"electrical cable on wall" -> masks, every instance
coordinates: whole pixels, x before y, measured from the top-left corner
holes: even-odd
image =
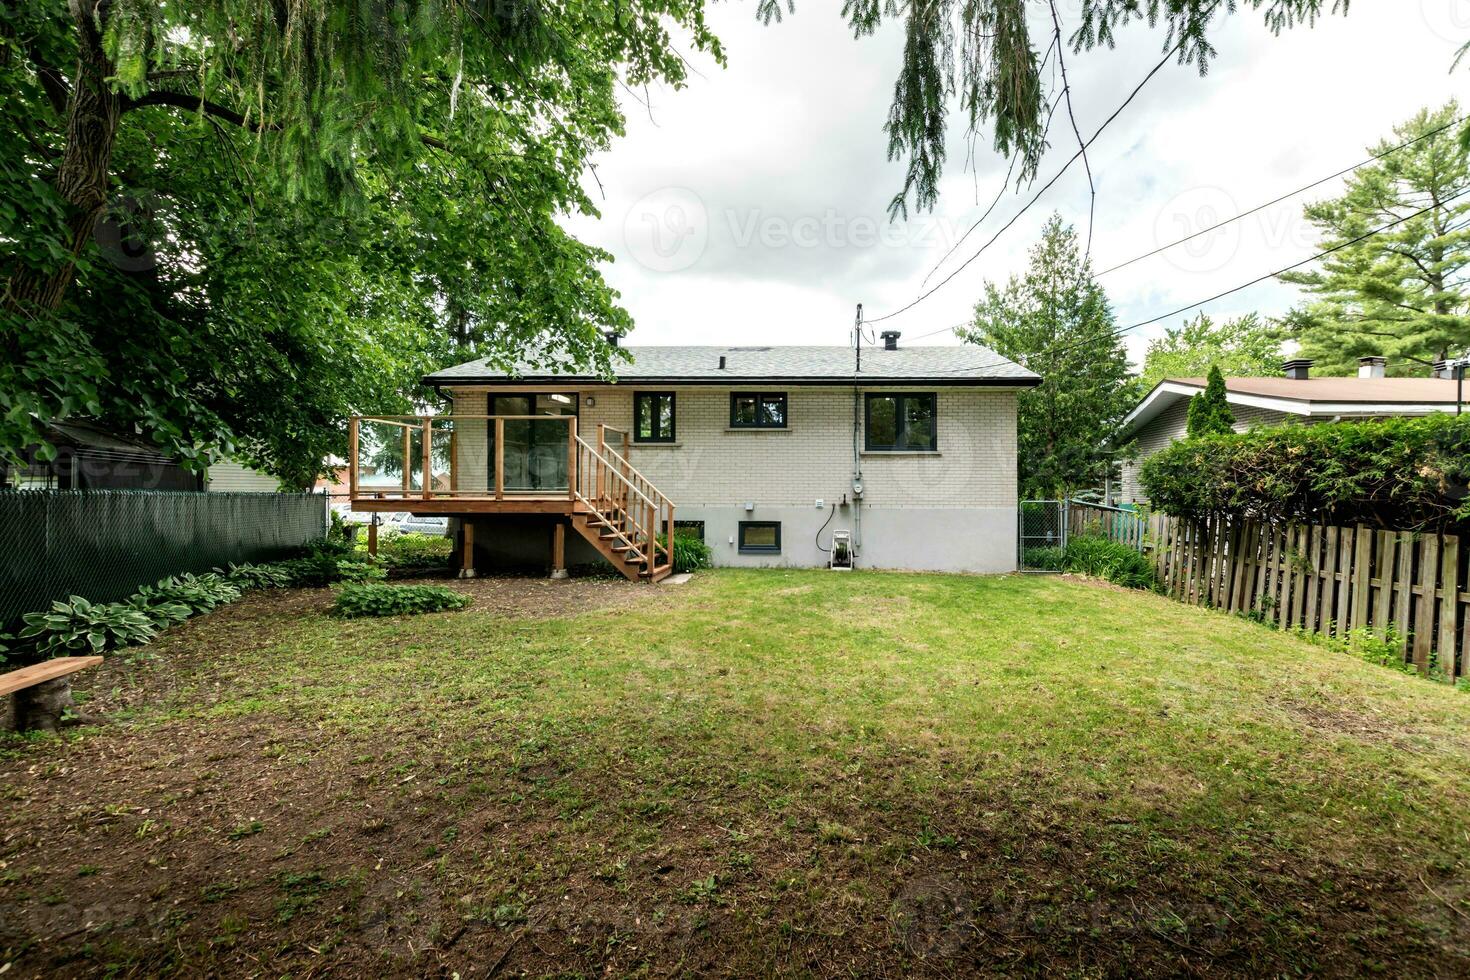
[[[814,541],[818,549],[826,553],[830,553],[831,549],[821,545],[820,540],[821,535],[826,529],[833,519],[838,505],[835,503],[831,505],[828,518],[820,528],[814,537]]]

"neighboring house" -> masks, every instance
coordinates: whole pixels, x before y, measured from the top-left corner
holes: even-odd
[[[0,472],[0,488],[69,490],[80,489],[146,489],[176,491],[245,492],[278,492],[279,480],[230,460],[211,465],[203,476],[137,438],[113,433],[88,420],[70,419],[43,424],[47,439],[57,452],[49,461],[34,448],[24,453],[24,465],[9,467]]]
[[[1226,397],[1234,415],[1237,432],[1257,426],[1294,422],[1306,424],[1351,419],[1421,416],[1440,411],[1456,411],[1458,386],[1446,364],[1435,364],[1433,376],[1418,378],[1385,378],[1385,359],[1380,357],[1361,357],[1358,377],[1310,378],[1311,360],[1297,359],[1284,363],[1282,377],[1226,377]],[[1124,503],[1147,501],[1138,477],[1143,460],[1186,435],[1189,401],[1206,388],[1205,378],[1166,379],[1157,384],[1124,420],[1121,437],[1137,439],[1132,457],[1124,461],[1119,498]]]
[[[605,557],[631,578],[666,575],[667,554],[652,534],[666,534],[671,524],[703,536],[719,565],[824,566],[836,531],[850,531],[859,566],[1005,573],[1016,568],[1017,392],[1040,383],[1038,376],[980,346],[901,348],[897,332],[888,332],[883,349],[862,349],[860,368],[852,347],[634,347],[613,385],[596,376],[528,371],[516,376],[475,361],[439,372],[424,379],[452,400],[453,410],[432,420],[435,453],[449,430],[450,491],[382,492],[353,475],[353,509],[442,514],[464,519],[475,561],[543,561],[550,543],[553,570],[564,567],[559,545],[571,528],[572,561]],[[382,451],[382,444],[366,445],[372,425],[422,426],[423,419],[383,423],[354,423],[354,458]]]
[[[246,492],[269,493],[281,492],[280,479],[235,461],[225,460],[208,466],[206,478],[206,489],[210,492]]]
[[[136,439],[115,434],[85,420],[63,420],[43,424],[45,438],[57,450],[53,459],[44,459],[36,448],[26,451],[24,465],[6,467],[1,473],[0,485],[8,488],[65,490],[86,489],[143,489],[195,491],[204,489],[201,477],[151,446]]]

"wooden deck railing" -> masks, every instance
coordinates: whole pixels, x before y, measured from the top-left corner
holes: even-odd
[[[351,498],[404,499],[473,498],[503,500],[518,494],[544,497],[562,494],[569,500],[574,498],[577,426],[577,416],[531,415],[454,415],[434,416],[352,416],[349,431],[349,491]],[[556,473],[551,485],[531,488],[507,486],[505,442],[506,423],[565,424],[566,473]],[[401,473],[399,484],[365,486],[362,479],[364,452],[381,461],[383,471]],[[470,466],[460,466],[459,451],[466,426],[481,427],[475,434],[487,452],[493,446],[493,462],[476,453]],[[369,446],[364,436],[364,429],[374,432]],[[401,435],[384,437],[383,428],[393,430]]]
[[[352,500],[404,501],[406,510],[417,500],[497,501],[513,511],[516,500],[566,500],[569,509],[592,513],[629,539],[635,559],[646,560],[651,568],[671,563],[675,504],[629,462],[630,440],[628,432],[599,423],[594,442],[579,436],[577,416],[531,415],[454,415],[434,416],[353,416],[349,432],[349,489]],[[506,486],[506,425],[517,422],[565,425],[565,472],[555,467],[550,475],[552,485],[531,488]],[[379,481],[370,486],[362,483],[364,456],[388,474],[398,471],[399,479],[390,484]]]

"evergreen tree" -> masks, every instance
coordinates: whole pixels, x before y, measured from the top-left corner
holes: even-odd
[[[1199,436],[1232,433],[1235,419],[1227,400],[1223,375],[1218,366],[1210,366],[1205,391],[1193,397],[1189,403],[1187,415],[1187,436],[1192,438]]]
[[[1061,498],[1102,484],[1116,452],[1126,448],[1111,442],[1134,399],[1128,376],[1128,359],[1107,298],[1094,279],[1090,264],[1083,259],[1075,230],[1054,214],[1045,226],[1041,241],[1031,250],[1028,270],[1002,287],[987,282],[984,297],[975,308],[973,325],[960,331],[963,339],[984,345],[1042,375],[1043,384],[1019,395],[1018,434],[1022,495],[1033,498]]]
[[[1325,258],[1319,269],[1285,274],[1283,280],[1301,285],[1315,300],[1291,312],[1285,327],[1302,343],[1302,356],[1311,358],[1325,375],[1351,376],[1359,356],[1386,356],[1390,374],[1423,376],[1430,362],[1462,353],[1470,344],[1470,295],[1465,278],[1470,258],[1470,160],[1453,127],[1430,137],[1425,135],[1453,122],[1461,113],[1454,101],[1436,111],[1423,110],[1371,150],[1377,155],[1404,141],[1425,137],[1412,146],[1390,154],[1349,176],[1343,196],[1306,207],[1306,217],[1320,230],[1322,249],[1339,246],[1399,218],[1407,219],[1392,229],[1348,246]]]
[[[1223,372],[1235,377],[1270,376],[1279,372],[1281,358],[1279,330],[1253,313],[1217,324],[1207,314],[1201,313],[1194,320],[1186,321],[1180,328],[1167,328],[1165,334],[1149,343],[1139,379],[1139,387],[1146,392],[1165,378],[1203,377],[1212,365],[1220,367]]]

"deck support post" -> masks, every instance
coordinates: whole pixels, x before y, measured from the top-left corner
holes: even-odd
[[[565,547],[566,525],[564,521],[558,519],[553,526],[551,565],[550,578],[554,580],[567,579],[569,575],[565,563]]]
[[[367,539],[368,551],[370,556],[376,558],[378,551],[378,515],[374,514],[371,521],[368,526],[368,535]]]
[[[457,576],[462,579],[475,578],[477,573],[474,564],[474,525],[469,519],[461,519],[461,567]]]

